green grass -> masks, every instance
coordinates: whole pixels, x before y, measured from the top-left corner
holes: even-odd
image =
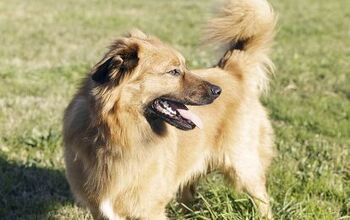
[[[64,177],[61,146],[61,124],[62,114],[80,79],[102,55],[110,41],[132,27],[137,27],[162,39],[175,47],[184,54],[191,68],[208,66],[214,63],[212,52],[199,46],[200,28],[207,17],[213,1],[205,0],[151,1],[132,0],[106,1],[62,0],[30,1],[0,1],[0,192],[0,219],[87,219],[91,218],[86,210],[75,206]],[[350,41],[350,4],[348,0],[302,0],[284,1],[272,0],[280,19],[277,37],[272,56],[278,70],[272,80],[270,93],[262,99],[270,111],[276,133],[276,147],[279,152],[269,173],[268,186],[276,219],[350,219]],[[178,203],[172,202],[168,209],[172,219],[259,219],[250,198],[243,194],[238,194],[223,184],[222,178],[215,173],[201,181],[195,203],[188,214],[180,214]]]

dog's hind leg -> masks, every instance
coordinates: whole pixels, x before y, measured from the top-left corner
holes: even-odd
[[[253,199],[259,211],[261,216],[268,219],[272,219],[272,213],[266,188],[266,183],[265,172],[259,157],[258,152],[250,152],[241,152],[238,154],[234,154],[228,155],[230,161],[229,165],[224,168],[224,173],[227,178],[238,190],[242,190],[248,193]],[[242,150],[242,148],[239,149]]]
[[[165,210],[165,206],[161,205],[159,207],[155,207],[151,209],[149,213],[144,213],[136,219],[141,220],[167,220],[169,219],[166,214]]]
[[[184,186],[179,192],[178,198],[177,200],[178,202],[183,204],[187,206],[191,204],[194,200],[196,198],[194,198],[196,190],[196,187],[197,181],[190,183]]]
[[[157,214],[149,216],[146,218],[141,218],[139,219],[146,220],[167,220],[169,219],[166,215],[165,213],[160,213],[162,214],[155,215]]]

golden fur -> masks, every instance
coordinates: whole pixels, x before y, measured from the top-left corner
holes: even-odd
[[[94,67],[65,111],[64,122],[64,151],[67,177],[72,191],[77,201],[89,208],[95,219],[144,219],[150,220],[167,219],[164,208],[178,190],[186,187],[199,175],[203,174],[209,169],[219,169],[239,189],[243,189],[253,197],[262,215],[272,217],[269,201],[265,186],[265,174],[273,155],[273,132],[265,110],[259,100],[261,92],[266,87],[268,76],[267,70],[272,66],[267,54],[272,37],[276,18],[266,0],[233,0],[227,2],[219,12],[217,17],[211,20],[206,31],[206,40],[225,48],[225,54],[216,67],[205,69],[189,71],[181,54],[157,39],[134,29],[128,36],[116,40],[104,58]],[[165,94],[171,94],[175,97],[185,97],[191,101],[199,101],[203,99],[205,90],[212,84],[222,87],[222,93],[212,104],[200,106],[187,106],[203,119],[204,128],[185,131],[178,129],[159,119],[145,117],[144,107],[154,99]],[[183,76],[177,78],[163,74],[175,67],[181,68]]]

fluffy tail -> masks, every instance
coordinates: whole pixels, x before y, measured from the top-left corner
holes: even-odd
[[[276,17],[272,9],[266,0],[227,0],[218,11],[217,16],[209,21],[205,33],[205,40],[210,43],[224,47],[225,53],[219,62],[218,66],[228,71],[234,66],[241,63],[241,66],[250,67],[250,72],[254,72],[254,80],[259,91],[263,90],[267,87],[268,79],[268,73],[273,72],[273,65],[268,56],[268,52],[271,46],[272,41],[274,37],[274,32],[276,21]]]

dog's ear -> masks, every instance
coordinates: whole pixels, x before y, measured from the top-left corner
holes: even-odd
[[[147,39],[148,37],[145,33],[138,29],[134,28],[135,29],[131,29],[127,35],[127,37],[133,37],[141,39]]]
[[[123,79],[126,74],[130,74],[135,68],[138,64],[139,59],[138,54],[139,47],[136,43],[128,42],[121,40],[116,40],[112,45],[109,52],[104,58],[104,59],[97,64],[94,69],[91,78],[96,82],[102,84],[108,82],[112,80],[117,85]]]

